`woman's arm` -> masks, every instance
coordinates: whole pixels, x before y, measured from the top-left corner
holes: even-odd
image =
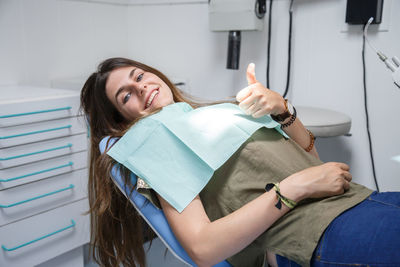
[[[177,238],[196,264],[200,266],[211,266],[237,253],[247,246],[289,210],[284,204],[280,210],[275,207],[277,201],[276,192],[272,190],[263,194],[234,212],[211,223],[198,196],[180,213],[179,213],[160,196],[159,197],[162,208],[171,227]],[[283,180],[280,184],[281,194],[297,202],[305,198],[311,198],[324,197],[342,194],[348,189],[351,178],[347,165],[342,163],[327,163],[309,168],[294,174]]]
[[[308,131],[302,123],[299,118],[296,118],[294,122],[289,126],[282,129],[292,138],[292,139],[302,147],[304,148],[308,148],[312,141]],[[315,145],[313,145],[312,149],[308,152],[313,155],[317,158],[319,158]],[[290,120],[290,116],[289,118],[285,120],[282,124],[286,123]]]
[[[251,115],[256,118],[269,114],[277,115],[285,112],[286,107],[284,98],[278,93],[268,89],[256,80],[255,73],[255,67],[252,63],[248,66],[246,74],[248,82],[248,86],[239,92],[236,97],[240,107],[246,114]],[[311,143],[311,138],[307,130],[297,117],[296,120],[289,126],[282,129],[298,144],[305,149],[309,147]],[[314,145],[313,148],[308,152],[318,158],[319,157]],[[283,124],[287,123],[291,119],[290,117],[281,123]]]
[[[162,208],[173,231],[178,239],[189,255],[198,266],[211,266],[237,253],[242,250],[289,210],[284,204],[280,211],[274,206],[277,200],[274,190],[265,193],[236,211],[227,216],[213,222],[210,221],[198,196],[184,209],[182,213],[178,213],[173,207],[160,197],[159,197]]]

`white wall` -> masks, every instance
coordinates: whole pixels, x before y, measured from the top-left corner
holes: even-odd
[[[127,9],[120,6],[80,2],[52,0],[0,0],[0,32],[1,36],[0,49],[0,85],[18,83],[49,86],[52,80],[68,77],[85,76],[94,71],[96,66],[103,58],[120,55],[127,56],[128,49],[127,18]]]
[[[265,83],[267,31],[267,19],[263,32],[242,32],[242,41],[240,71],[225,70],[227,47],[227,33],[210,32],[208,26],[208,7],[206,2],[198,1],[188,4],[135,5],[91,3],[84,1],[46,0],[0,0],[0,85],[17,83],[50,86],[53,80],[71,77],[83,77],[89,75],[102,59],[113,56],[130,57],[156,67],[175,79],[187,80],[189,91],[193,94],[208,99],[219,99],[233,95],[246,85],[245,68],[249,62],[255,62],[257,78]],[[339,137],[316,140],[321,156],[325,160],[345,161],[351,165],[354,180],[369,187],[374,188],[368,149],[363,101],[361,53],[361,27],[352,27],[350,32],[343,33],[344,25],[345,0],[295,0],[294,13],[292,82],[289,97],[295,105],[305,105],[330,108],[351,115],[353,124],[350,137]],[[368,47],[367,52],[367,79],[371,130],[378,180],[382,190],[400,190],[400,164],[390,160],[392,156],[400,154],[398,103],[400,99],[400,90],[394,87],[389,73]],[[274,0],[271,58],[271,89],[283,92],[286,80],[288,14],[289,0]],[[396,15],[400,9],[400,0],[386,0],[384,4],[391,3],[389,30],[385,32],[378,32],[371,28],[371,40],[388,55],[400,55],[400,18]]]
[[[345,161],[351,165],[354,180],[369,187],[374,188],[365,124],[362,79],[361,48],[362,43],[361,26],[350,27],[350,32],[341,32],[348,27],[344,24],[345,0],[295,0],[294,8],[293,51],[293,67],[291,87],[289,97],[295,105],[304,105],[322,107],[344,112],[352,118],[352,137],[341,137],[318,139],[317,143],[322,158],[327,161]],[[215,33],[208,30],[207,3],[199,4],[148,6],[130,6],[129,11],[129,24],[136,28],[135,33],[131,36],[130,53],[132,57],[157,67],[171,76],[186,79],[192,94],[210,99],[217,99],[233,95],[246,85],[245,69],[248,63],[255,62],[257,78],[265,84],[267,33],[267,19],[263,32],[242,32],[242,40],[240,70],[236,71],[225,69],[227,49],[227,33]],[[367,47],[367,79],[371,132],[378,180],[381,190],[400,190],[400,164],[389,159],[400,153],[400,130],[397,104],[400,99],[400,90],[393,85],[390,74]],[[288,19],[289,0],[275,0],[273,8],[273,26],[271,56],[271,89],[283,93],[286,82]],[[371,40],[388,55],[400,55],[399,43],[400,39],[400,18],[391,12],[400,11],[400,1],[386,0],[386,5],[391,5],[389,32],[378,32],[371,26]]]

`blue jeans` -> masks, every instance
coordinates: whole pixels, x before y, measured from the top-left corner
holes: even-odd
[[[392,192],[378,193],[374,192],[365,200],[359,204],[343,213],[334,220],[325,231],[320,240],[314,252],[311,262],[311,266],[316,267],[335,267],[356,266],[360,267],[367,266],[371,267],[376,266],[400,266],[400,192]],[[281,256],[277,255],[278,266],[283,267],[287,266],[296,267],[300,265]]]

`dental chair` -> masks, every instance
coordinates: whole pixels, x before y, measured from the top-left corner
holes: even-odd
[[[162,210],[157,208],[142,195],[135,190],[134,189],[130,195],[131,187],[126,186],[120,173],[119,172],[117,167],[114,167],[111,174],[113,181],[127,198],[128,196],[131,203],[146,222],[156,234],[158,237],[175,257],[184,263],[190,266],[196,266],[192,259],[188,255],[175,237],[172,231]],[[107,141],[110,148],[118,139],[111,139],[108,137],[104,137],[99,145],[100,151],[102,154],[106,149]],[[233,267],[227,261],[222,261],[213,267]],[[131,182],[134,187],[136,184],[137,176],[133,173],[131,173]]]

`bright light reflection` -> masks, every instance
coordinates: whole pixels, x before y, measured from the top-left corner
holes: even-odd
[[[218,109],[219,110],[211,109],[204,109],[199,112],[193,112],[188,122],[191,127],[193,127],[207,136],[211,141],[217,139],[227,131],[237,119],[236,114],[232,114],[232,110]]]
[[[400,155],[392,157],[392,160],[399,162],[400,162]]]

